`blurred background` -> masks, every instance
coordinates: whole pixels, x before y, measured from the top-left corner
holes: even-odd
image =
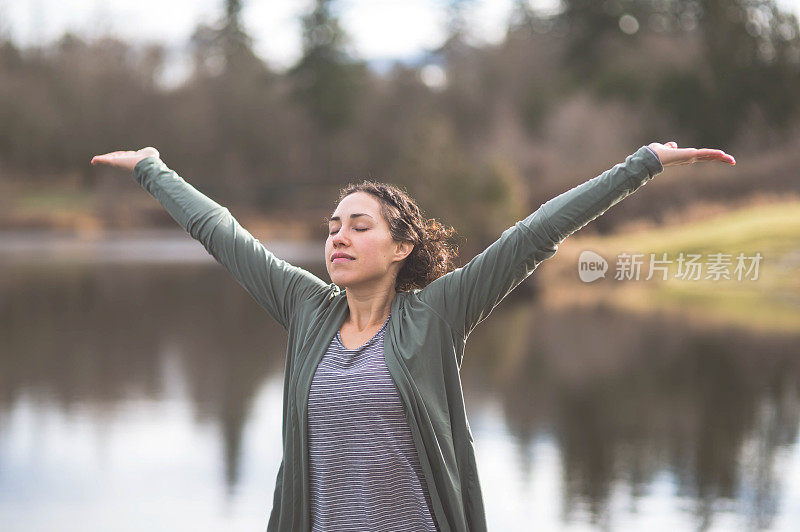
[[[127,172],[89,165],[93,155],[154,145],[168,166],[222,205],[275,254],[329,281],[323,260],[326,216],[334,210],[340,186],[366,177],[398,184],[418,200],[425,214],[457,228],[460,266],[549,199],[605,171],[647,143],[675,140],[680,146],[719,148],[735,156],[738,164],[706,163],[670,168],[565,242],[471,334],[461,374],[490,530],[798,530],[800,522],[800,0],[218,0],[154,2],[24,0],[0,3],[0,530],[264,530],[281,456],[281,406],[286,334]],[[712,254],[763,258],[744,277],[680,276],[678,256],[698,254],[707,268]],[[579,256],[589,249],[610,262],[606,276],[588,284],[578,276]],[[614,261],[624,254],[643,254],[642,277],[614,275]],[[650,254],[671,260],[669,276],[645,279]]]

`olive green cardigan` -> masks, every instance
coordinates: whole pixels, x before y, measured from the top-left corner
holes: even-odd
[[[642,146],[625,161],[541,205],[535,212],[505,230],[500,237],[466,265],[438,278],[423,289],[397,293],[391,305],[391,317],[385,335],[384,355],[403,404],[428,487],[435,517],[441,530],[479,532],[487,528],[471,430],[466,415],[459,372],[468,335],[502,299],[532,273],[539,263],[553,256],[563,240],[664,170],[660,160],[648,146]],[[322,280],[306,270],[279,259],[237,223],[229,211],[196,190],[155,156],[140,160],[132,171],[135,179],[166,208],[170,215],[208,251],[288,333],[283,395],[283,457],[277,477],[268,531],[310,531],[307,405],[310,386],[318,363],[348,314],[346,290]]]

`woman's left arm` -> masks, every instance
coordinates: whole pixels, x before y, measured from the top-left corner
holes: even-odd
[[[553,256],[564,239],[593,220],[663,171],[665,166],[684,164],[702,160],[718,160],[736,164],[732,157],[719,150],[679,149],[673,141],[666,144],[654,143],[640,148],[622,163],[542,204],[533,214],[509,227],[495,242],[464,266],[436,279],[418,293],[418,297],[436,311],[465,339],[479,322],[485,319],[499,302],[529,275],[543,261]]]
[[[710,149],[678,148],[674,141],[666,144],[654,143],[642,147],[626,159],[625,163],[621,163],[600,175],[548,201],[542,206],[546,219],[556,231],[554,243],[559,244],[570,235],[602,214],[612,206],[634,192],[664,170],[666,166],[682,165],[707,160],[716,160],[735,164],[735,159],[721,150]]]

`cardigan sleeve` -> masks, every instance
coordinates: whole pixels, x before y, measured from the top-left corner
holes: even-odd
[[[643,146],[625,160],[599,175],[559,195],[543,204],[532,214],[505,230],[497,240],[465,265],[438,278],[418,292],[418,297],[437,312],[465,339],[479,322],[485,319],[499,302],[528,276],[542,261],[554,256],[561,242],[663,171],[663,165],[654,151],[647,146]]]
[[[316,292],[326,290],[329,286],[312,273],[278,258],[241,226],[228,210],[200,192],[188,183],[156,156],[151,156],[139,161],[133,169],[134,179],[165,207],[168,213],[221,264],[274,319],[287,329],[298,304]]]

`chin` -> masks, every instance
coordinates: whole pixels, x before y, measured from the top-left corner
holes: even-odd
[[[350,284],[351,280],[346,276],[339,274],[329,275],[332,282],[342,288],[344,288],[346,284]]]
[[[366,281],[361,277],[354,275],[342,275],[340,272],[331,276],[331,281],[338,286],[343,289],[349,287],[358,285]]]

